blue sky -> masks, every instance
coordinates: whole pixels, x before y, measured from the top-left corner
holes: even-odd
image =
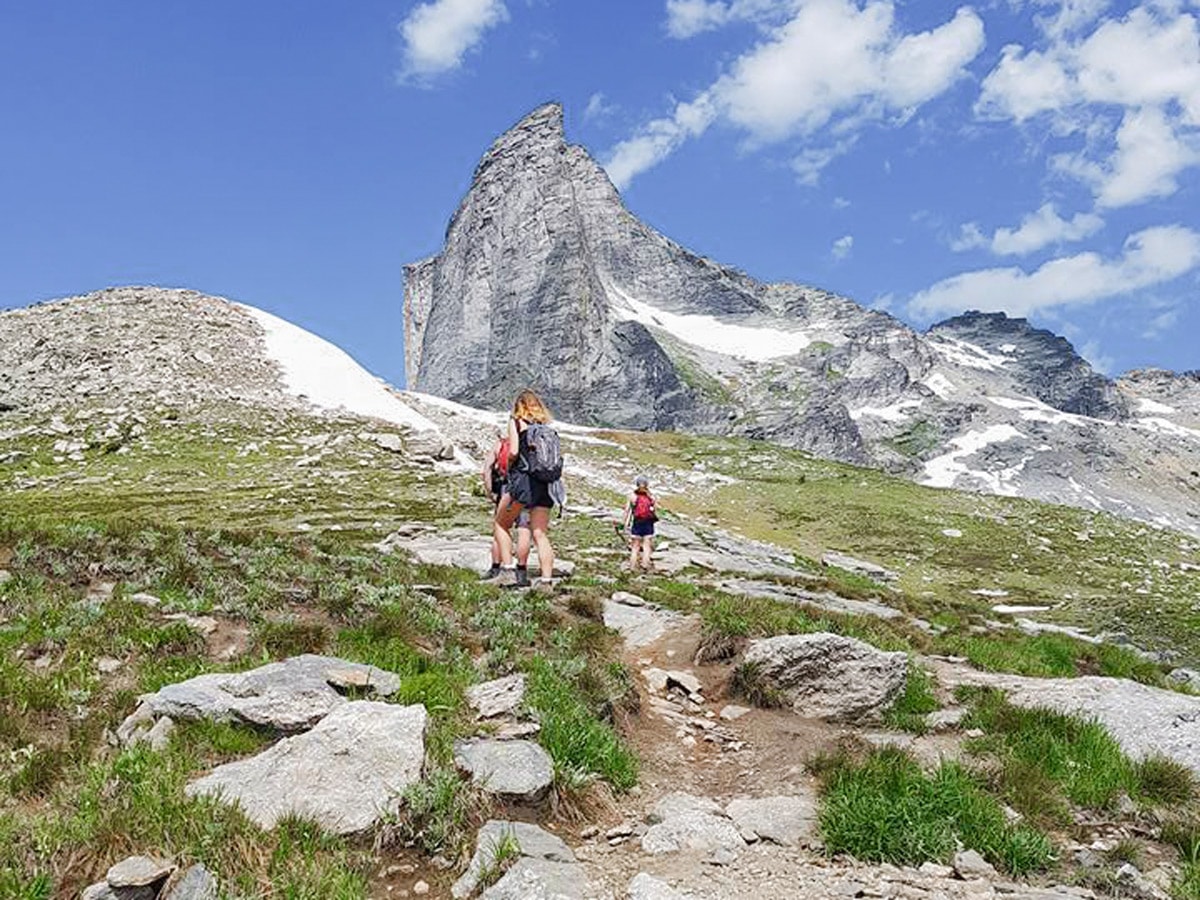
[[[978,5],[847,0],[398,0],[178,3],[61,1],[0,6],[0,307],[132,283],[185,286],[258,305],[320,333],[393,382],[402,381],[402,265],[435,252],[480,154],[495,136],[545,99],[563,101],[569,139],[584,145],[609,169],[632,211],[680,243],[765,280],[794,280],[837,291],[921,326],[967,308],[1003,309],[1064,333],[1094,362],[1112,373],[1143,365],[1200,369],[1200,3],[1009,0]]]

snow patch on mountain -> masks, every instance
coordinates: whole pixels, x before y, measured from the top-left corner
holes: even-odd
[[[418,431],[436,431],[436,426],[392,395],[381,381],[364,369],[340,348],[308,331],[258,308],[235,303],[261,326],[267,353],[280,367],[285,388],[290,393],[326,410],[339,411],[376,418]]]
[[[809,346],[813,342],[806,332],[742,325],[722,321],[711,315],[697,314],[678,314],[665,311],[636,299],[615,285],[607,287],[619,299],[613,308],[625,320],[637,321],[649,328],[665,331],[682,342],[719,354],[754,361],[762,361],[795,355]]]
[[[919,399],[907,399],[884,407],[861,407],[850,411],[851,418],[856,421],[865,416],[877,418],[892,422],[901,422],[906,420],[910,417],[911,413],[922,406],[923,401]]]
[[[1023,460],[1016,465],[994,472],[973,470],[961,460],[977,453],[992,444],[1026,437],[1012,425],[1005,423],[988,426],[983,429],[970,431],[951,440],[950,444],[956,449],[926,462],[921,483],[934,487],[953,488],[961,477],[980,481],[991,492],[1002,495],[1014,496],[1018,493],[1013,482],[1024,468],[1027,460]]]
[[[967,367],[988,371],[993,371],[1004,368],[1007,360],[1004,355],[992,353],[977,344],[944,335],[936,334],[930,337],[932,348],[950,362]]]
[[[1138,412],[1153,415],[1168,415],[1175,414],[1179,410],[1168,405],[1157,402],[1147,398],[1141,398],[1138,402]]]
[[[1080,415],[1064,412],[1031,397],[1019,398],[989,396],[985,398],[993,404],[1002,408],[1019,412],[1021,420],[1043,422],[1052,424],[1067,423],[1078,425],[1096,424],[1099,420]]]

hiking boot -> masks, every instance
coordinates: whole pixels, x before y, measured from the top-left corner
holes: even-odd
[[[532,589],[538,593],[549,594],[555,593],[557,589],[557,583],[554,579],[550,579],[539,577],[533,582]]]
[[[487,572],[480,576],[480,581],[489,581],[497,576],[501,570],[501,566],[499,564],[493,563]]]
[[[486,580],[484,583],[499,587],[511,587],[517,585],[517,577],[515,569],[501,567],[498,571],[496,575]]]
[[[530,582],[527,567],[519,566],[515,570],[516,582],[515,583],[516,587],[521,588],[526,588],[530,586]]]

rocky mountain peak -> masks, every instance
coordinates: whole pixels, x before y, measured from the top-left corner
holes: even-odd
[[[1128,408],[1111,380],[1094,370],[1090,364],[1076,352],[1069,340],[1048,330],[1035,327],[1024,318],[1008,316],[1002,312],[970,311],[934,325],[928,333],[965,341],[1011,360],[1009,366],[1022,389],[1052,407],[1069,413],[1105,419],[1119,419],[1128,416]]]

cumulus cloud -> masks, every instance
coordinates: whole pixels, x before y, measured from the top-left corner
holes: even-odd
[[[1052,162],[1058,170],[1071,174],[1092,185],[1098,205],[1102,207],[1122,207],[1154,198],[1172,195],[1178,188],[1177,176],[1186,169],[1200,162],[1196,136],[1181,134],[1161,109],[1151,107],[1132,110],[1126,113],[1116,135],[1116,149],[1108,159],[1101,162],[1091,161],[1085,153],[1057,155]]]
[[[963,75],[965,66],[978,55],[984,44],[983,22],[968,6],[958,10],[951,20],[924,32],[905,34],[896,26],[892,0],[874,0],[861,7],[849,0],[812,0],[792,5],[784,22],[763,26],[763,36],[756,46],[739,56],[715,82],[690,103],[678,104],[674,115],[654,120],[612,150],[607,168],[619,187],[667,156],[686,139],[698,135],[716,120],[738,127],[754,146],[817,133],[826,127],[837,128],[842,137],[864,121],[876,120],[889,113],[906,113],[944,92]],[[807,164],[802,154],[800,177],[822,166]],[[697,108],[704,111],[703,127],[694,127]],[[716,4],[730,14],[737,4]],[[680,113],[693,117],[691,123],[681,120]],[[703,6],[712,13],[712,2]]]
[[[831,250],[831,254],[835,260],[840,261],[846,258],[850,253],[853,247],[854,239],[852,235],[847,234],[834,241]]]
[[[1053,203],[1045,203],[1036,211],[1025,216],[1016,228],[997,228],[990,238],[984,234],[976,223],[963,224],[959,237],[951,241],[951,248],[956,251],[986,247],[998,255],[1026,255],[1052,244],[1083,240],[1100,230],[1104,224],[1103,218],[1093,213],[1078,213],[1070,219],[1061,218]]]
[[[1043,47],[1006,46],[998,64],[984,79],[975,111],[981,118],[1022,122],[1045,116],[1057,134],[1079,133],[1084,145],[1080,149],[1052,156],[1051,168],[1090,184],[1098,205],[1115,209],[1175,193],[1179,173],[1200,163],[1200,27],[1195,16],[1167,2],[1136,7],[1123,18],[1102,20],[1088,35],[1073,33],[1083,24],[1092,25],[1101,8],[1094,2],[1080,0],[1043,27],[1048,39]]]
[[[1024,315],[1047,308],[1086,304],[1170,281],[1200,266],[1200,233],[1179,225],[1151,227],[1131,235],[1126,241],[1121,256],[1107,260],[1092,251],[1054,259],[1029,273],[1016,267],[987,269],[964,273],[938,282],[912,298],[908,304],[909,311],[924,318],[969,309],[1007,312],[1014,315]]]
[[[480,44],[488,30],[508,20],[508,11],[502,0],[434,0],[418,5],[398,27],[404,42],[402,68],[398,74],[403,83],[424,82],[460,67],[465,55]]]
[[[666,0],[667,19],[666,26],[669,36],[679,39],[686,39],[705,32],[719,28],[734,22],[766,18],[793,5],[785,0],[707,0]]]
[[[607,118],[617,110],[617,106],[609,102],[602,92],[596,92],[590,96],[584,111],[584,120],[589,122],[594,121],[601,121]]]

